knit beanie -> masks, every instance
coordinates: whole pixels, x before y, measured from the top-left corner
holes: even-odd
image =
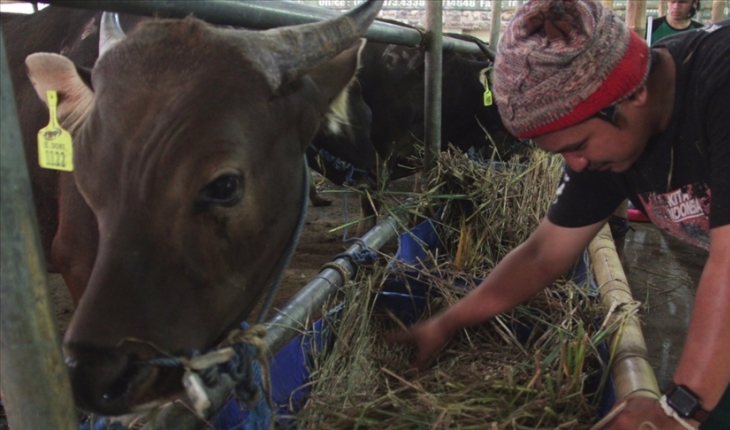
[[[522,138],[532,138],[574,125],[589,118],[599,111],[633,94],[645,81],[649,71],[650,59],[648,47],[640,37],[628,28],[620,18],[597,2],[590,0],[531,0],[518,10],[499,42],[495,65],[494,95],[504,124],[513,135]]]

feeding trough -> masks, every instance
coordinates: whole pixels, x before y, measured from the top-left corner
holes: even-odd
[[[383,346],[382,341],[355,347],[353,337],[338,325],[345,319],[369,322],[373,315],[393,317],[407,324],[418,318],[424,308],[428,309],[440,293],[433,294],[432,276],[421,277],[408,271],[414,264],[428,261],[426,249],[439,248],[439,236],[433,228],[432,222],[428,222],[401,236],[397,258],[384,273],[370,276],[370,284],[377,284],[377,290],[370,291],[362,275],[348,292],[344,304],[316,324],[314,330],[300,336],[289,345],[294,350],[288,352],[289,358],[277,354],[271,368],[272,384],[283,386],[292,381],[284,381],[278,376],[285,374],[276,369],[305,369],[297,375],[302,385],[294,384],[282,392],[289,393],[288,397],[277,400],[284,420],[304,404],[304,409],[295,415],[296,423],[307,429],[305,414],[317,415],[317,393],[307,394],[313,385],[324,386],[325,390],[336,391],[336,379],[341,378],[351,386],[362,387],[380,375],[394,383],[414,386],[394,389],[399,392],[415,387],[432,387],[416,394],[430,400],[438,413],[434,420],[445,420],[455,425],[461,424],[453,411],[439,408],[435,392],[444,387],[457,389],[466,385],[457,381],[442,379],[437,386],[429,386],[427,381],[408,373],[405,366],[394,370],[385,365],[369,375],[368,369],[359,366],[358,360],[374,351],[396,349],[393,345]],[[589,395],[593,408],[590,416],[584,416],[567,428],[585,428],[607,412],[617,398],[642,391],[650,396],[655,392],[650,383],[641,382],[633,378],[629,388],[619,383],[614,393],[607,367],[612,366],[612,376],[619,381],[626,380],[626,373],[619,368],[636,367],[630,361],[638,358],[620,353],[623,342],[634,329],[636,307],[630,307],[632,301],[629,293],[618,300],[604,298],[605,308],[612,313],[605,318],[600,313],[589,316],[590,324],[606,325],[614,324],[614,329],[599,337],[593,333],[588,341],[582,341],[594,327],[585,325],[569,339],[570,330],[564,333],[566,351],[575,353],[581,344],[590,349],[601,349],[596,359],[601,367],[584,373],[581,366],[573,367],[573,383],[578,390],[564,396],[563,400],[580,403],[575,397],[576,392]],[[354,409],[340,409],[331,402],[326,402],[327,413],[338,414],[346,419],[344,426],[349,428],[357,423],[387,428],[385,421],[372,421],[409,413],[395,406],[405,402],[388,392],[379,394],[374,390],[364,397],[362,406],[355,404]],[[515,337],[517,350],[533,332],[545,330],[533,324],[540,320],[529,310],[522,309],[522,319],[502,320],[503,330],[496,332],[498,336]],[[594,282],[588,277],[587,262],[585,255],[570,278],[584,291],[583,301],[597,302],[597,284],[603,292],[606,283],[605,278]],[[561,391],[547,386],[551,383],[537,375],[526,384],[514,383],[510,389],[525,393],[552,390],[561,395]],[[348,350],[349,355],[336,371],[323,378],[321,366],[337,348]],[[570,290],[556,289],[541,300],[556,303],[564,301]],[[473,283],[470,276],[462,273],[456,278],[435,282],[442,284]],[[555,362],[556,356],[535,354],[535,359],[543,363]],[[366,303],[364,313],[362,308],[348,317],[349,308]],[[549,415],[557,411],[550,405],[543,405],[541,409]],[[605,257],[591,257],[593,265],[603,264]],[[481,379],[490,374],[486,370],[474,385],[483,385]],[[364,380],[346,374],[350,373],[368,375]],[[613,355],[607,353],[606,343],[612,347]],[[351,393],[352,402],[357,403],[356,393]],[[474,359],[474,363],[489,361],[482,358]],[[503,367],[515,370],[521,366]],[[408,359],[401,357],[401,362],[406,363]],[[599,269],[596,276],[604,276]],[[374,411],[376,416],[369,415]]]
[[[345,303],[334,311],[324,320],[319,320],[312,330],[292,341],[285,352],[278,354],[271,363],[271,370],[273,389],[276,397],[276,379],[289,373],[294,369],[298,369],[297,380],[301,385],[288,384],[292,381],[280,381],[280,387],[288,385],[289,397],[278,398],[280,411],[289,414],[296,411],[287,408],[298,408],[305,404],[311,388],[309,374],[315,365],[320,365],[328,358],[321,351],[337,347],[332,343],[341,342],[351,343],[350,338],[343,339],[343,329],[337,326],[346,318],[357,319],[363,315],[342,315],[349,311],[346,307],[351,305],[355,297],[348,295]],[[428,281],[418,279],[415,273],[390,270],[382,282],[382,289],[376,293],[372,315],[389,313],[396,316],[407,324],[420,317],[433,299],[434,292]],[[425,223],[400,237],[399,257],[406,261],[415,257],[410,250],[422,250],[424,236],[435,237],[431,223]],[[596,401],[596,419],[605,414],[613,403],[613,385],[610,379],[601,384],[601,374],[595,374],[586,384],[586,391],[594,391],[601,386],[600,401]],[[531,321],[527,320],[522,323],[515,324],[508,328],[522,342],[526,341],[534,327]],[[589,284],[589,280],[585,278],[587,271],[585,258],[578,264],[574,275],[576,279],[584,278],[584,283]],[[362,415],[371,420],[385,412],[374,411],[375,407],[368,411],[369,405],[363,404],[360,408]],[[366,300],[368,293],[365,285],[355,285],[352,290],[361,290],[356,300]],[[349,421],[319,422],[320,426],[353,424],[356,420]],[[403,377],[413,381],[418,384],[418,378],[411,374],[406,373]],[[604,345],[601,353],[605,363],[608,361],[608,355]],[[353,354],[361,356],[367,354],[354,347]],[[372,421],[362,420],[359,424],[379,425]],[[314,369],[314,378],[320,377],[318,369]],[[385,369],[386,377],[398,377],[387,375],[393,370]],[[351,370],[355,372],[360,371],[355,364]],[[458,419],[452,422],[455,426],[459,425]],[[377,395],[370,400],[377,403]],[[328,324],[333,324],[332,330],[328,330]],[[335,410],[338,405],[328,405]],[[387,423],[383,421],[383,428],[387,428]],[[310,408],[312,404],[307,404],[304,408]],[[593,282],[592,290],[596,292]],[[411,246],[418,242],[419,246]],[[457,385],[462,382],[454,381]],[[317,428],[311,426],[304,428]]]

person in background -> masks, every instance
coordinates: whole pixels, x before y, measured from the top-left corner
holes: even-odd
[[[482,323],[528,300],[570,269],[608,219],[626,197],[664,231],[710,252],[697,289],[685,347],[671,383],[664,387],[661,399],[632,394],[620,400],[602,428],[606,430],[692,430],[702,422],[702,430],[730,429],[730,201],[730,20],[662,40],[651,47],[597,0],[532,0],[517,11],[499,42],[493,91],[504,124],[514,136],[533,140],[541,148],[565,157],[565,174],[546,217],[526,241],[510,252],[477,288],[447,310],[419,324],[389,334],[389,341],[416,345],[412,366],[423,369],[459,330]]]
[[[700,0],[669,0],[667,3],[669,13],[665,16],[653,19],[649,44],[651,45],[665,37],[675,34],[703,27],[703,24],[692,19],[700,8]]]

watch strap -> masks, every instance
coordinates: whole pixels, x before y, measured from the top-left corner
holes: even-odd
[[[698,396],[690,389],[683,385],[677,385],[671,380],[667,385],[663,391],[663,394],[668,397],[677,390],[680,386],[687,392],[697,399],[698,403],[698,408],[691,417],[686,417],[701,423],[702,422],[709,418],[711,412],[704,409],[702,406]]]
[[[671,406],[667,402],[667,396],[663,394],[659,401],[661,408],[667,416],[672,418],[687,430],[698,430],[698,428],[689,423],[685,418],[681,417],[677,411]]]

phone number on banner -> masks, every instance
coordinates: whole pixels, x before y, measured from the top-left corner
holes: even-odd
[[[443,9],[471,9],[484,10],[490,8],[492,0],[445,0],[443,3]],[[386,0],[382,9],[425,9],[427,0]],[[365,0],[318,0],[317,5],[321,7],[348,9],[362,4]]]

